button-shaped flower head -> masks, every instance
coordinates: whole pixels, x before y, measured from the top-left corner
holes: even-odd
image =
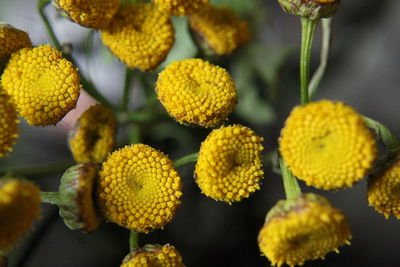
[[[35,48],[24,48],[13,54],[2,76],[2,83],[3,87],[12,98],[20,115],[31,125],[54,125],[64,117],[66,113],[75,108],[80,92],[80,81],[78,71],[70,62],[63,58],[60,52],[48,45],[42,45]]]
[[[12,101],[10,97],[0,86],[0,145],[0,157],[5,157],[6,153],[12,150],[11,147],[14,143],[15,139],[19,136],[17,135],[18,129],[18,124],[19,122],[17,118],[17,114],[15,106]]]
[[[151,267],[155,266],[170,267],[184,267],[183,261],[181,256],[177,249],[173,246],[168,244],[162,246],[160,245],[151,245],[147,244],[142,248],[137,248],[132,251],[125,257],[121,266],[119,267]]]
[[[326,17],[332,16],[336,11],[340,3],[340,0],[278,0],[283,10],[289,13],[297,16],[304,17],[314,20],[321,18]]]
[[[229,203],[241,200],[248,197],[252,193],[260,188],[260,183],[263,178],[263,173],[261,157],[261,152],[264,148],[261,144],[262,138],[258,136],[249,128],[239,125],[232,125],[234,126],[222,127],[212,131],[206,139],[201,145],[198,161],[195,168],[195,179],[204,194],[216,200],[224,201]]]
[[[270,211],[267,215],[265,223],[259,233],[258,241],[261,252],[271,261],[272,265],[280,266],[287,263],[289,266],[302,265],[307,261],[322,258],[328,253],[332,251],[337,251],[338,247],[348,243],[351,237],[348,223],[343,213],[339,210],[335,208],[323,197],[312,194],[306,194],[291,199],[279,201]]]
[[[228,55],[241,45],[249,41],[251,36],[249,28],[246,22],[242,20],[231,10],[227,8],[218,8],[212,5],[208,5],[189,17],[189,24],[195,35],[198,42],[202,45],[203,43],[217,55]]]
[[[134,231],[147,233],[152,230],[163,227],[167,223],[173,219],[176,210],[180,204],[180,198],[182,194],[182,187],[181,180],[171,160],[161,152],[144,144],[129,145],[112,153],[106,160],[103,165],[98,182],[98,200],[100,208],[106,218],[111,221]]]
[[[181,123],[186,123],[197,124],[205,127],[209,127],[217,125],[231,113],[237,101],[237,95],[235,86],[232,79],[227,71],[220,67],[211,64],[201,59],[185,59],[187,60],[176,61],[169,65],[159,75],[156,85],[157,94],[159,99],[169,114]]]
[[[189,15],[203,8],[209,1],[210,0],[152,0],[159,10],[166,13],[177,16],[182,16]]]
[[[132,68],[137,68],[143,71],[153,70],[165,59],[174,42],[174,31],[172,23],[169,16],[157,10],[155,6],[151,4],[141,3],[132,3],[123,5],[111,23],[106,28],[101,31],[101,38],[104,44],[111,50],[114,55],[128,66]]]
[[[375,140],[365,124],[362,118],[355,110],[341,102],[334,102],[327,100],[322,100],[294,108],[287,120],[281,134],[279,142],[279,149],[289,168],[298,178],[315,187],[328,190],[339,189],[349,187],[363,178],[371,168],[376,157],[377,148]]]
[[[31,41],[27,33],[21,30],[15,28],[8,24],[4,24],[0,23],[0,68],[5,62],[11,54],[22,48],[28,47],[32,47]]]

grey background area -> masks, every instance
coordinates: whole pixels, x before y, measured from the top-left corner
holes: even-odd
[[[378,120],[387,125],[396,135],[400,137],[400,1],[377,0],[343,0],[338,13],[334,18],[332,48],[329,66],[317,97],[344,101],[355,108],[361,113]],[[186,166],[180,170],[184,181],[183,203],[173,221],[164,228],[145,235],[140,235],[140,244],[153,243],[170,243],[178,247],[188,267],[217,266],[269,266],[268,260],[260,256],[257,244],[257,235],[266,213],[276,201],[284,197],[280,177],[272,173],[269,167],[265,169],[265,180],[261,189],[248,199],[230,206],[224,203],[214,201],[202,195],[192,178],[193,166]],[[56,208],[44,204],[42,218],[35,226],[34,231],[15,248],[11,256],[14,266],[25,267],[117,267],[128,252],[128,231],[110,223],[103,224],[97,232],[85,234],[68,230],[58,216]],[[365,179],[352,188],[336,192],[324,192],[302,185],[305,192],[317,192],[326,196],[347,215],[352,231],[352,245],[340,248],[340,254],[329,253],[324,261],[307,262],[304,266],[327,266],[400,267],[400,221],[393,218],[387,220],[368,206],[365,196],[366,184]],[[256,38],[264,43],[292,45],[295,49],[283,67],[281,75],[281,97],[277,121],[267,126],[257,126],[257,131],[264,136],[268,152],[276,147],[280,129],[291,108],[298,103],[298,48],[300,37],[300,25],[297,18],[284,13],[279,7],[276,0],[265,2],[266,21]],[[55,127],[35,128],[22,125],[21,137],[9,159],[2,160],[2,164],[31,164],[69,157],[65,131]],[[36,1],[26,0],[0,1],[0,19],[28,32],[35,45],[49,42],[44,27],[35,9]],[[112,61],[106,64],[100,59],[93,59],[89,66],[92,77],[104,93],[113,100],[119,97],[113,88],[120,88],[123,81],[122,64]],[[54,13],[50,12],[57,33],[62,40],[78,44],[83,40],[87,30],[62,19],[56,19]],[[193,147],[187,150],[173,151],[169,154],[174,158],[196,150],[208,131],[201,129],[193,129]],[[36,180],[43,190],[53,190],[57,188],[59,175]],[[320,35],[318,30],[312,57],[313,70],[317,65]],[[161,145],[148,138],[150,145]]]

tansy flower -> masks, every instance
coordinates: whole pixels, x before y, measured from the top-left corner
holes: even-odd
[[[363,178],[372,166],[375,159],[377,150],[375,140],[363,121],[361,116],[350,107],[340,102],[334,102],[327,100],[322,100],[317,102],[313,102],[306,105],[294,108],[287,120],[281,134],[279,142],[279,148],[282,155],[286,161],[290,170],[300,179],[311,185],[321,189],[337,189],[349,187]]]
[[[205,42],[213,52],[219,55],[227,55],[231,53],[239,46],[250,40],[250,31],[246,22],[237,17],[233,11],[227,8],[218,8],[212,5],[208,5],[189,17],[189,23],[191,28],[198,38],[198,42],[201,43]]]
[[[82,0],[54,0],[56,6],[60,9],[73,21],[85,27],[96,29],[101,29],[107,26],[111,21],[118,10],[120,5],[120,0],[98,0],[94,1]]]
[[[232,111],[237,101],[237,95],[235,86],[228,72],[224,69],[209,63],[200,59],[187,59],[180,61],[176,61],[169,65],[159,75],[156,85],[157,94],[159,99],[170,115],[176,119],[179,123],[188,123],[197,124],[206,127],[215,126],[227,117]]]
[[[22,48],[28,47],[32,46],[30,39],[27,33],[21,30],[15,28],[8,24],[4,24],[0,23],[0,69],[2,64],[6,61],[11,54]]]
[[[19,121],[17,119],[17,113],[15,107],[7,93],[0,87],[0,145],[0,157],[5,157],[6,153],[12,150],[11,147],[14,143],[15,139],[19,136],[17,135],[18,129],[18,125]]]
[[[79,96],[80,88],[79,76],[76,68],[70,62],[63,58],[60,52],[48,45],[42,45],[35,48],[24,48],[13,54],[2,76],[2,84],[5,90],[10,94],[16,105],[18,113],[32,125],[54,125],[63,118],[65,114],[75,107],[77,101]]]
[[[278,0],[279,3],[284,11],[294,15],[307,18],[313,20],[317,20],[324,17],[328,17],[333,15],[336,11],[339,5],[340,0]]]
[[[69,143],[74,159],[79,163],[86,162],[93,162],[98,163],[102,162],[113,149],[114,147],[117,122],[113,112],[108,108],[99,104],[91,107],[84,112],[78,119],[74,127],[70,132]]]
[[[182,258],[177,249],[171,245],[167,244],[162,246],[160,245],[146,245],[142,248],[138,248],[134,250],[124,258],[122,265],[119,267],[153,267],[157,266],[168,267],[182,267],[186,266],[183,263]]]
[[[13,244],[24,234],[31,228],[34,220],[38,219],[40,211],[40,203],[41,205],[39,190],[35,185],[30,182],[24,181],[20,181],[4,177],[0,179],[0,255],[6,253]]]
[[[201,145],[198,161],[195,170],[195,179],[204,194],[216,200],[224,201],[229,203],[249,197],[249,195],[260,188],[260,183],[263,178],[263,173],[261,159],[261,152],[263,149],[261,143],[263,139],[257,135],[250,129],[240,125],[232,125],[234,126],[222,127],[212,131],[206,139]]]
[[[205,6],[209,1],[210,0],[152,0],[157,7],[158,7],[160,11],[165,12],[172,15],[178,16],[182,16],[189,15],[199,10]]]
[[[289,266],[302,265],[307,261],[322,258],[328,253],[332,251],[338,252],[337,248],[345,244],[350,244],[348,241],[351,237],[348,223],[343,213],[339,210],[335,208],[323,197],[312,194],[306,194],[291,199],[280,201],[267,215],[265,223],[259,233],[258,241],[261,252],[271,261],[272,265],[280,266],[287,263]]]
[[[174,217],[175,211],[180,204],[180,198],[182,194],[182,186],[180,178],[171,161],[162,152],[143,144],[127,146],[112,153],[106,160],[103,165],[98,182],[98,200],[100,208],[107,219],[111,221],[134,231],[146,233],[154,229],[161,228]]]
[[[168,15],[161,13],[153,4],[139,3],[132,3],[123,5],[111,23],[106,28],[101,31],[101,38],[104,44],[109,47],[112,53],[131,68],[138,68],[144,71],[153,70],[165,59],[174,42],[174,31],[172,23]]]

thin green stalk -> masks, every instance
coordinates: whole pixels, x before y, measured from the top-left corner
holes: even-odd
[[[46,165],[28,166],[23,167],[19,166],[1,166],[0,169],[0,174],[8,173],[31,177],[32,176],[42,176],[54,173],[62,172],[73,165],[74,161],[70,159],[64,161],[52,163]]]
[[[132,232],[131,230],[129,239],[130,251],[131,251],[138,247],[139,236],[137,232],[133,231]]]
[[[48,0],[39,0],[37,5],[40,16],[44,23],[48,33],[50,36],[52,42],[56,49],[61,51],[64,49],[63,48],[55,34],[49,21],[46,15],[44,10],[47,5],[52,1]]]
[[[193,153],[180,158],[174,162],[175,167],[178,168],[185,165],[192,163],[197,162],[198,158],[198,153]]]
[[[282,175],[285,193],[287,199],[296,197],[297,196],[301,194],[301,190],[296,178],[288,168],[283,158],[279,156],[279,159]]]
[[[48,204],[58,205],[59,203],[59,192],[40,192],[41,201],[44,203],[50,203]]]
[[[128,108],[130,91],[131,87],[131,84],[133,76],[133,71],[128,67],[126,67],[125,70],[125,76],[123,92],[121,103],[121,107],[120,108],[121,110],[126,112]]]

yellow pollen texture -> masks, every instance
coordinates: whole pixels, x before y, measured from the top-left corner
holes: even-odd
[[[77,70],[70,62],[63,58],[60,52],[48,45],[42,45],[35,48],[24,48],[13,54],[2,76],[2,84],[4,89],[10,94],[16,105],[18,113],[31,125],[39,126],[54,125],[64,117],[66,113],[75,108],[80,92],[80,85],[79,76]]]
[[[117,121],[112,110],[102,105],[98,104],[91,107],[84,112],[78,119],[75,126],[70,132],[69,143],[71,151],[76,162],[80,163],[87,162],[93,162],[98,163],[102,162],[113,149],[115,144],[115,138],[117,126]]]
[[[154,4],[158,7],[160,11],[173,15],[178,16],[182,16],[189,15],[197,11],[202,9],[209,1],[210,0],[152,0]]]
[[[0,24],[0,65],[6,61],[9,56],[14,52],[22,48],[28,47],[32,46],[30,39],[27,33],[21,30],[15,28],[10,25],[6,24]]]
[[[370,178],[368,182],[367,198],[370,206],[374,207],[375,210],[382,214],[388,219],[390,215],[394,215],[398,219],[400,219],[400,160],[397,160],[392,166],[385,171],[382,175]]]
[[[222,127],[212,131],[206,139],[201,145],[198,161],[195,168],[195,175],[196,181],[201,189],[202,193],[216,200],[224,201],[229,203],[242,200],[260,188],[260,184],[263,178],[263,172],[261,158],[261,151],[264,149],[261,143],[263,139],[255,134],[251,129],[240,125],[232,125],[234,126]]]
[[[107,219],[122,226],[134,231],[147,233],[155,229],[161,228],[167,223],[173,219],[176,210],[180,204],[180,198],[182,195],[182,185],[180,177],[175,169],[171,160],[161,152],[153,148],[143,144],[135,144],[121,149],[112,153],[106,160],[103,165],[98,182],[98,202],[101,210]]]
[[[156,245],[152,245],[149,249],[147,244],[143,249],[138,249],[126,257],[120,267],[184,267],[183,261],[181,256],[177,249],[171,245],[167,244],[162,246]]]
[[[132,3],[123,5],[111,23],[106,28],[101,31],[101,38],[104,44],[111,50],[114,55],[128,66],[132,68],[137,68],[143,71],[153,70],[165,59],[174,42],[174,31],[172,23],[168,15],[161,13],[153,4],[139,3]]]
[[[282,155],[286,161],[290,170],[300,179],[304,181],[309,185],[322,189],[331,190],[349,187],[363,178],[371,168],[376,157],[377,151],[375,140],[363,121],[362,117],[352,108],[340,102],[335,102],[327,100],[322,100],[294,108],[287,120],[281,134],[279,142],[279,148]]]
[[[82,0],[55,0],[59,8],[63,10],[72,20],[82,26],[91,28],[96,29],[101,29],[107,26],[111,21],[118,10],[120,5],[120,0],[98,0],[94,1]]]
[[[251,34],[248,26],[246,22],[237,17],[233,11],[227,8],[218,8],[212,5],[208,5],[198,12],[192,14],[189,18],[190,27],[199,35],[202,41],[206,42],[211,49],[218,55],[227,55],[231,53],[239,46],[250,40]]]
[[[17,113],[15,107],[7,93],[0,87],[0,157],[4,157],[7,153],[12,150],[11,147],[14,144],[15,140],[18,136],[17,134],[18,130],[18,124],[19,122],[17,118]]]
[[[209,127],[217,125],[231,113],[237,101],[237,97],[236,88],[228,72],[222,68],[211,64],[201,59],[187,59],[180,61],[176,61],[165,68],[159,75],[156,85],[157,94],[159,99],[169,114],[173,117],[180,123],[186,123],[197,124],[204,127]]]

